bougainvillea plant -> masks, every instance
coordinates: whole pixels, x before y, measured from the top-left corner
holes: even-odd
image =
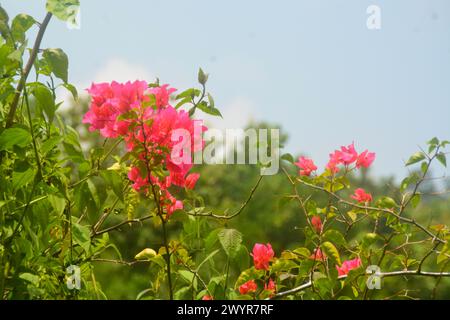
[[[62,20],[72,20],[77,1],[47,0],[47,17],[40,23],[24,13],[11,20],[0,6],[0,299],[100,299],[107,298],[95,276],[98,263],[119,264],[130,268],[138,264],[147,266],[148,287],[135,295],[140,299],[357,299],[409,297],[408,278],[432,278],[436,280],[434,291],[443,277],[449,277],[449,231],[446,225],[415,217],[425,195],[421,188],[434,161],[446,166],[445,147],[450,143],[433,138],[427,144],[427,148],[412,155],[406,163],[407,167],[417,166],[390,195],[372,193],[353,178],[373,165],[376,154],[367,150],[358,152],[354,142],[330,153],[328,163],[321,168],[310,158],[302,156],[296,160],[288,153],[281,157],[281,173],[293,192],[279,196],[285,202],[295,203],[298,221],[293,229],[298,237],[298,246],[278,249],[265,239],[245,239],[245,231],[230,227],[231,221],[244,212],[261,184],[261,175],[238,210],[221,212],[210,207],[197,192],[204,177],[195,170],[194,155],[205,147],[203,134],[207,129],[200,118],[205,114],[221,116],[206,88],[208,75],[200,69],[198,73],[199,87],[180,92],[165,83],[142,81],[95,83],[87,89],[90,99],[89,107],[82,120],[91,135],[101,138],[101,145],[84,152],[79,136],[58,110],[57,90],[64,88],[78,98],[76,88],[68,82],[68,59],[62,49],[40,49],[42,37],[53,15]],[[143,245],[140,251],[131,253],[117,247],[110,235],[125,233],[152,233],[158,240]],[[33,47],[27,50],[26,32],[33,27],[39,29]],[[32,70],[35,76],[32,82],[28,79]]]

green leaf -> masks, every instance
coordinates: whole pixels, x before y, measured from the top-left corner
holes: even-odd
[[[415,208],[416,208],[420,202],[421,198],[420,194],[415,194],[411,199],[411,203],[414,209]]]
[[[370,246],[374,243],[379,239],[379,236],[375,233],[368,233],[366,234],[365,234],[362,240],[362,245],[364,248],[368,248]]]
[[[233,257],[236,253],[240,246],[242,242],[242,234],[238,231],[235,229],[223,229],[218,233],[218,237],[221,244],[225,252],[229,257]]]
[[[416,153],[412,155],[406,163],[405,165],[408,166],[416,163],[426,158],[425,154],[422,152],[416,152]]]
[[[142,251],[135,255],[135,259],[138,260],[148,260],[156,256],[157,255],[156,251],[150,248],[145,248],[147,249],[143,249]]]
[[[72,233],[73,241],[77,244],[81,246],[86,252],[88,252],[90,247],[90,231],[88,226],[76,223],[76,219],[73,219],[72,224]]]
[[[346,241],[344,237],[339,231],[335,230],[327,230],[323,235],[323,236],[326,240],[341,246],[346,246]]]
[[[339,265],[341,265],[341,262],[339,253],[335,246],[331,243],[331,242],[327,241],[322,244],[322,249],[325,253],[331,260],[335,262]]]
[[[198,265],[196,269],[197,273],[203,265],[205,263],[214,257],[220,250],[221,249],[217,249],[212,252],[199,264]]]
[[[9,128],[4,130],[0,135],[0,150],[11,150],[13,146],[17,145],[18,146],[23,148],[29,145],[32,139],[29,131],[19,127],[15,127],[13,128]]]
[[[208,79],[208,74],[204,73],[204,71],[200,68],[199,67],[198,76],[198,82],[204,86]]]
[[[68,83],[64,83],[63,86],[71,93],[74,100],[77,101],[78,99],[78,92],[75,86],[71,84]]]
[[[211,94],[209,93],[207,93],[207,95],[210,107],[212,108],[216,105],[215,104],[214,100]]]
[[[101,175],[106,182],[112,189],[115,195],[122,201],[124,200],[123,189],[123,184],[121,176],[116,172],[112,170],[101,170]]]
[[[53,136],[48,139],[42,144],[41,149],[42,154],[45,155],[52,150],[62,141],[62,137],[60,136]]]
[[[11,32],[14,39],[16,41],[23,43],[25,40],[25,33],[36,22],[33,17],[30,16],[26,14],[19,14],[13,19],[11,27]]]
[[[21,273],[19,276],[19,278],[31,283],[36,286],[38,285],[39,281],[39,276],[29,273]]]
[[[281,159],[287,161],[291,163],[294,163],[295,162],[294,157],[289,153],[285,153],[287,154],[283,154],[281,157]]]
[[[26,169],[28,170],[22,171],[14,171],[12,176],[12,180],[13,190],[17,190],[23,187],[29,183],[33,180],[35,174],[35,170],[31,168]]]
[[[45,49],[43,53],[43,57],[44,57],[51,69],[51,70],[55,76],[67,83],[68,79],[68,59],[67,55],[62,51],[64,50],[57,48],[59,49]]]
[[[240,271],[248,268],[250,260],[250,256],[248,251],[246,247],[244,245],[240,245],[235,255],[233,260],[237,265]]]
[[[187,89],[176,96],[176,100],[178,100],[184,98],[188,98],[193,99],[191,98],[197,97],[201,95],[201,91],[198,89],[192,88],[188,88],[190,89]]]
[[[299,247],[301,248],[296,248],[293,252],[300,256],[304,258],[309,258],[311,256],[311,252],[309,251],[310,250],[304,247]]]
[[[271,269],[274,272],[289,272],[291,269],[299,267],[298,266],[298,264],[291,260],[280,259],[276,259],[274,263],[272,264]]]
[[[32,86],[31,92],[36,99],[37,103],[41,109],[42,110],[44,111],[47,116],[50,123],[53,121],[56,109],[56,105],[55,105],[52,92],[45,86],[39,83],[37,83]]]
[[[189,283],[190,283],[194,280],[195,274],[188,270],[179,270],[178,273]]]
[[[8,23],[9,19],[7,12],[1,7],[1,4],[0,6],[0,21],[6,23]]]
[[[265,270],[258,270],[253,267],[250,268],[246,270],[241,273],[236,281],[235,286],[235,288],[237,288],[241,285],[250,280],[253,280],[261,278],[263,275],[264,277]]]
[[[445,167],[447,166],[446,160],[446,156],[445,153],[441,152],[440,153],[436,155],[437,160]]]
[[[56,214],[59,216],[60,215],[63,213],[66,206],[66,202],[64,198],[56,196],[56,195],[49,194],[48,196],[48,200],[54,209]]]
[[[201,101],[197,106],[197,108],[206,113],[210,115],[217,116],[223,117],[222,116],[219,110],[213,107],[208,106],[206,102],[205,101]]]
[[[63,21],[70,21],[74,20],[78,11],[79,7],[79,0],[47,0],[46,7],[47,11],[52,13],[58,18]]]
[[[385,196],[381,198],[377,201],[377,203],[380,207],[387,208],[392,209],[390,208],[395,208],[397,205],[394,199],[393,199],[389,197]]]

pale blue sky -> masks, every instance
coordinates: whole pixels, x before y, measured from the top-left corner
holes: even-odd
[[[200,0],[157,1],[147,0],[81,0],[81,30],[68,30],[62,22],[53,20],[43,42],[43,47],[62,47],[70,58],[69,80],[83,88],[92,81],[158,76],[161,80],[181,89],[194,84],[199,66],[211,74],[209,88],[225,117],[222,126],[230,127],[242,125],[250,118],[278,123],[291,135],[287,151],[307,153],[323,166],[329,152],[340,145],[355,141],[358,148],[368,148],[378,153],[373,172],[379,175],[404,174],[403,161],[433,135],[450,140],[450,0],[313,0],[293,1],[232,0],[222,1]],[[21,11],[43,19],[45,0],[0,0],[11,16]],[[368,30],[366,26],[366,9],[371,3],[381,7],[381,30]],[[436,166],[436,175],[445,171]]]

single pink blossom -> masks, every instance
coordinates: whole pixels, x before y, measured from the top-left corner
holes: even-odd
[[[200,174],[198,173],[192,173],[188,175],[185,180],[185,187],[189,189],[194,189],[195,186],[200,176]]]
[[[326,256],[321,250],[320,248],[316,248],[309,258],[309,259],[319,261],[325,261],[327,257]]]
[[[257,288],[257,285],[254,280],[250,280],[246,282],[239,287],[239,291],[241,295],[246,295],[244,294],[252,293],[256,292]]]
[[[270,296],[272,297],[276,292],[276,285],[275,281],[270,278],[268,282],[269,283],[264,284],[264,290],[266,290],[270,292]]]
[[[308,176],[312,173],[310,172],[317,170],[317,166],[314,163],[312,159],[305,157],[301,156],[303,157],[299,157],[298,162],[295,163],[295,165],[299,167],[301,169],[299,172],[299,174],[304,176]]]
[[[347,146],[341,146],[341,150],[339,152],[338,150],[339,157],[340,162],[345,165],[348,165],[356,161],[358,156],[358,154],[355,149],[354,147],[354,143],[351,144]]]
[[[363,167],[368,168],[372,163],[375,159],[375,153],[371,152],[368,152],[368,150],[365,150],[365,151],[358,155],[356,165],[357,168]]]
[[[355,259],[344,261],[341,266],[336,265],[336,269],[338,270],[338,274],[339,276],[346,275],[348,274],[350,270],[356,269],[360,267],[362,264],[361,259],[359,258],[355,258]]]
[[[320,216],[316,216],[318,215],[311,217],[311,223],[313,227],[317,233],[321,233],[322,231],[323,226],[322,223]]]
[[[252,254],[255,268],[258,269],[269,270],[269,262],[273,259],[274,255],[274,252],[269,242],[267,245],[256,243],[253,248]]]
[[[370,193],[366,193],[364,189],[361,188],[357,188],[354,193],[354,194],[350,197],[361,203],[368,203],[372,201],[372,196]]]

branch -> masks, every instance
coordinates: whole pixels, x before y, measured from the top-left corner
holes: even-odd
[[[108,232],[115,230],[126,224],[133,223],[141,223],[141,222],[151,218],[155,216],[152,215],[148,215],[141,218],[132,219],[124,221],[121,222],[111,227],[98,231],[93,230],[92,235],[91,233],[91,238],[102,234]]]
[[[118,264],[130,266],[140,263],[144,263],[149,261],[146,260],[142,260],[128,261],[109,259],[98,258],[94,258],[89,261],[96,262],[104,262]]]
[[[9,113],[7,117],[7,120],[5,128],[9,128],[13,123],[14,117],[18,104],[22,91],[26,83],[27,78],[32,68],[37,55],[38,54],[40,45],[47,26],[52,16],[52,15],[49,11],[45,17],[42,23],[40,24],[38,33],[28,61],[19,81],[14,98],[13,99]]]
[[[203,213],[192,213],[186,212],[188,215],[200,217],[211,217],[219,219],[224,219],[226,220],[231,219],[239,215],[245,208],[248,204],[252,198],[261,181],[263,177],[262,175],[261,175],[252,189],[248,197],[242,204],[240,208],[234,213],[230,215],[218,215],[211,212]]]
[[[308,183],[300,179],[296,179],[301,183],[311,188],[325,192],[329,194],[335,198],[340,202],[346,204],[355,208],[372,211],[378,211],[386,213],[394,216],[399,220],[413,225],[420,229],[428,235],[437,241],[443,244],[447,243],[447,241],[440,238],[425,227],[413,219],[407,218],[396,213],[392,210],[384,208],[380,208],[368,206],[360,205],[346,200],[340,197],[336,194],[325,189],[325,188]]]
[[[371,273],[367,275],[373,275],[381,277],[409,276],[414,276],[437,277],[435,278],[444,277],[450,277],[450,272],[432,272],[416,270],[405,270],[401,271],[397,271],[381,273]],[[275,294],[275,295],[265,300],[276,299],[282,297],[293,294],[313,286],[313,281],[309,281],[299,286],[289,290]],[[343,275],[338,277],[339,281],[344,279],[347,278],[347,275]]]

